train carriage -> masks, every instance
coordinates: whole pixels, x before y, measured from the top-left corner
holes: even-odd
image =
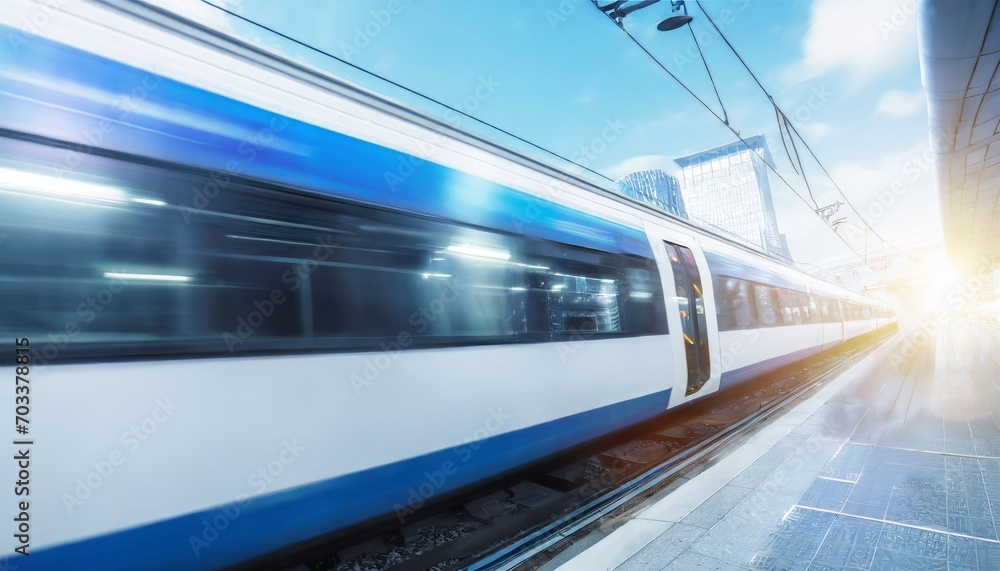
[[[17,560],[19,569],[208,569],[237,563],[295,543],[408,513],[438,498],[646,419],[890,323],[892,308],[827,283],[642,204],[324,73],[147,6],[79,3],[50,8],[50,22],[27,42],[0,44],[0,228],[7,235],[0,247],[0,328],[6,338],[29,338],[32,350],[32,557]],[[8,38],[37,5],[7,2],[0,21]],[[0,358],[0,376],[14,378],[11,350]]]

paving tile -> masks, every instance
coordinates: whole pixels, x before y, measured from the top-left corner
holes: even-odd
[[[775,531],[782,519],[798,498],[794,495],[784,495],[757,489],[707,533],[692,545],[690,549],[729,563],[734,567],[744,564],[752,553],[767,541],[770,534]]]
[[[680,523],[701,527],[707,529],[713,527],[727,514],[748,496],[753,490],[737,486],[727,485],[717,492],[688,515],[682,519]]]
[[[940,559],[933,559],[910,555],[897,551],[879,548],[876,551],[871,571],[900,571],[904,570],[915,571],[948,571],[948,564],[946,560]]]
[[[842,513],[858,516],[865,518],[872,518],[881,520],[885,518],[887,507],[883,505],[873,505],[848,501],[842,509]]]
[[[763,455],[731,481],[732,485],[755,488],[774,473],[789,457],[795,450],[791,448],[774,447]],[[804,442],[805,438],[800,439]]]
[[[672,526],[619,566],[615,571],[636,571],[659,570],[666,566],[706,533],[706,529],[679,523]]]
[[[978,541],[976,546],[977,550],[977,554],[978,564],[981,570],[986,571],[988,570],[993,571],[1000,569],[1000,544],[994,543],[989,543],[982,541]]]
[[[878,541],[884,524],[850,517],[838,516],[834,521],[810,565],[810,569],[842,569],[846,568],[861,569],[867,569],[871,566]]]
[[[839,511],[844,505],[853,490],[854,484],[847,482],[817,478],[805,492],[799,502],[803,506]]]
[[[978,569],[977,545],[979,541],[967,538],[954,536],[948,537],[947,558],[949,565],[949,571],[959,568],[966,567],[973,569]]]
[[[707,555],[694,552],[689,550],[684,552],[665,567],[663,571],[689,571],[693,570],[714,571],[733,571],[734,565],[719,560]]]
[[[970,518],[970,535],[988,539],[997,540],[997,533],[992,519]]]
[[[776,531],[770,535],[766,544],[753,555],[747,563],[749,567],[768,569],[789,569],[799,567],[806,569],[817,553],[823,541],[837,516],[830,513],[795,507],[780,522]]]
[[[945,561],[947,558],[948,536],[944,534],[900,525],[885,524],[882,529],[878,544],[879,549],[889,550],[908,556],[914,556]]]
[[[845,443],[824,468],[820,475],[846,480],[857,481],[865,464],[868,457],[872,450],[872,446]]]

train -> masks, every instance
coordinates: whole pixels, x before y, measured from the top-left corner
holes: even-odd
[[[45,3],[10,0],[0,19],[0,300],[4,414],[14,415],[13,464],[1,470],[14,520],[7,519],[6,561],[20,569],[211,569],[241,564],[275,551],[413,513],[437,499],[666,412],[895,322],[893,306],[834,285],[580,176],[298,61],[144,3]]]

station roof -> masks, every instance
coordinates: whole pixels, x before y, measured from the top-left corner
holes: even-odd
[[[928,99],[928,110],[935,183],[939,195],[946,245],[953,263],[966,272],[985,272],[1000,267],[1000,108],[1000,17],[997,0],[925,0],[920,6],[919,45],[923,83]]]

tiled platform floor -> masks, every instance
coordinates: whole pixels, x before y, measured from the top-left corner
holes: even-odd
[[[561,570],[631,570],[752,569],[783,570],[883,569],[1000,570],[1000,341],[997,328],[955,320],[929,341],[924,335],[899,334],[864,365],[856,367],[705,471],[684,482],[584,552],[563,556]]]

